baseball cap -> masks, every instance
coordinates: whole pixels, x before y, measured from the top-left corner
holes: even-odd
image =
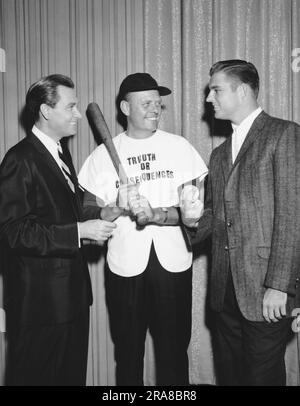
[[[136,92],[150,90],[157,90],[162,97],[166,95],[171,94],[171,90],[168,88],[163,86],[159,86],[155,79],[151,75],[147,73],[135,73],[127,76],[122,82],[120,86],[119,95],[121,99],[125,97],[129,92]]]

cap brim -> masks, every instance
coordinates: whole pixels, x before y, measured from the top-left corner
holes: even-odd
[[[162,86],[149,87],[145,86],[146,87],[136,87],[138,88],[133,87],[129,90],[125,91],[125,92],[121,89],[119,93],[119,98],[123,99],[128,93],[140,92],[144,91],[153,90],[157,90],[161,96],[165,96],[171,94],[172,92],[169,88]]]
[[[171,94],[172,92],[169,88],[161,86],[158,86],[157,90],[158,90],[160,95],[163,96],[165,96]]]

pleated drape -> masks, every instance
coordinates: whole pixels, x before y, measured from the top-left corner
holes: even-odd
[[[127,74],[140,71],[148,71],[162,84],[171,88],[174,93],[164,98],[165,107],[160,128],[185,136],[193,144],[208,164],[212,148],[223,142],[226,127],[214,127],[205,101],[210,67],[216,60],[238,58],[247,59],[257,66],[261,80],[259,102],[268,113],[300,123],[300,0],[0,0],[0,47],[6,54],[6,72],[0,72],[0,160],[8,149],[24,136],[24,131],[18,120],[29,85],[41,76],[56,72],[71,76],[76,84],[80,110],[83,114],[77,136],[70,140],[70,148],[77,171],[96,144],[84,113],[89,102],[96,101],[102,110],[112,134],[117,134],[121,129],[116,119],[115,98],[121,81]],[[193,281],[193,331],[189,351],[191,384],[215,384],[210,327],[211,319],[207,304],[207,286],[209,266],[209,246],[204,244],[195,250]],[[90,268],[94,294],[94,302],[91,312],[91,328],[87,385],[114,385],[114,356],[105,301],[104,276],[104,251],[93,252]],[[288,385],[299,385],[299,363],[297,337],[293,337],[287,351]],[[154,385],[154,361],[151,337],[147,336],[145,363],[145,384]],[[4,334],[0,333],[0,376],[4,369]]]

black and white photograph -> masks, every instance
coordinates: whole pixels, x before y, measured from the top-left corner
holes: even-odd
[[[223,387],[298,387],[300,383],[300,0],[0,0],[0,384],[2,388],[99,388],[98,400],[122,400],[133,404],[140,400],[201,400],[201,390],[217,391]]]

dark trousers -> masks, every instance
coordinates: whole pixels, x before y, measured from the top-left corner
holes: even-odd
[[[291,323],[290,319],[283,319],[275,323],[261,322],[255,322],[245,319],[239,309],[236,298],[231,273],[228,278],[226,293],[222,312],[216,314],[216,334],[215,338],[216,350],[215,356],[218,384],[236,386],[242,385],[253,386],[282,386],[286,384],[286,375],[284,358],[287,341]]]
[[[15,327],[9,334],[7,385],[12,386],[84,386],[86,383],[86,376],[88,345],[89,323],[89,309],[76,319],[69,323],[41,326],[25,326]]]
[[[112,336],[115,346],[116,372],[117,385],[143,385],[143,363],[146,332],[149,326],[154,342],[156,370],[156,385],[188,385],[188,358],[187,351],[191,334],[192,273],[190,268],[186,271],[178,273],[172,273],[165,270],[159,262],[152,244],[149,261],[146,269],[142,274],[132,277],[122,277],[114,274],[108,269],[106,291],[111,327]]]

